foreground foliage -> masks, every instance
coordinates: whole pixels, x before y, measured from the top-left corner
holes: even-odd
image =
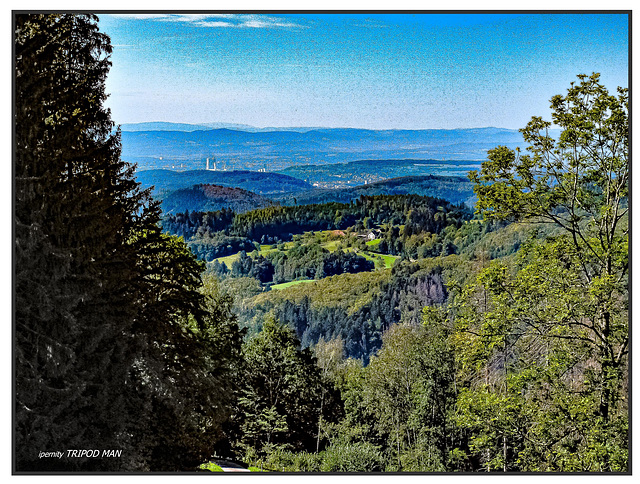
[[[222,424],[229,419],[233,384],[229,373],[240,356],[241,334],[230,311],[229,299],[203,290],[200,276],[203,267],[180,239],[162,233],[159,227],[159,208],[133,179],[133,168],[120,160],[120,138],[104,106],[104,81],[109,67],[110,39],[98,32],[95,17],[86,15],[17,15],[15,27],[16,67],[15,249],[15,471],[99,471],[193,469],[212,453],[222,434]],[[121,459],[78,458],[39,458],[39,452],[57,449],[121,449]]]
[[[513,266],[495,263],[481,273],[476,283],[468,287],[455,321],[459,357],[465,390],[460,401],[463,412],[460,421],[473,435],[468,449],[488,470],[599,471],[620,471],[626,469],[628,434],[626,393],[629,337],[628,318],[628,90],[619,88],[617,97],[608,93],[595,75],[581,75],[564,96],[555,96],[551,102],[553,120],[563,131],[556,141],[545,132],[551,123],[535,116],[522,131],[530,152],[522,155],[500,146],[489,152],[489,160],[472,177],[479,200],[477,207],[486,217],[552,224],[559,229],[559,235],[528,243]],[[498,415],[496,420],[487,420],[487,415]]]

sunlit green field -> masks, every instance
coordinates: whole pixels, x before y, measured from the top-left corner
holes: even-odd
[[[295,280],[297,281],[292,281],[271,286],[272,291],[273,290],[277,290],[284,289],[288,287],[302,283],[316,282],[313,280]]]
[[[371,240],[366,242],[366,246],[372,250],[359,250],[355,247],[351,246],[345,246],[346,238],[337,238],[332,234],[336,231],[326,230],[327,231],[307,232],[303,235],[297,236],[295,241],[287,242],[280,244],[265,244],[261,245],[259,250],[253,252],[251,257],[262,256],[281,250],[289,250],[298,242],[305,244],[318,244],[323,248],[333,253],[340,248],[349,251],[355,251],[360,255],[374,262],[376,269],[391,268],[399,256],[380,254],[373,252],[380,243],[380,239]],[[239,258],[239,253],[214,259],[225,264],[231,270],[233,262]],[[295,284],[306,281],[293,281],[286,283],[272,286],[272,289],[280,289],[292,284]]]

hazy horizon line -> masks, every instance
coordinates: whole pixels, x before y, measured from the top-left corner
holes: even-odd
[[[520,128],[511,128],[496,126],[481,126],[467,127],[445,128],[372,128],[349,126],[304,126],[300,125],[278,126],[271,125],[265,126],[257,126],[244,123],[222,122],[193,122],[159,121],[141,121],[139,122],[131,122],[115,123],[116,126],[122,126],[126,125],[130,126],[156,124],[162,124],[181,125],[214,129],[227,129],[228,127],[247,128],[262,130],[275,129],[306,129],[310,130],[323,129],[336,129],[372,131],[427,131],[431,130],[448,131],[464,130],[483,129],[493,129],[513,131],[519,131]]]

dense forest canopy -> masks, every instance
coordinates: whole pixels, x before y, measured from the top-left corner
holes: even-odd
[[[62,472],[205,471],[224,458],[263,472],[629,472],[629,229],[628,90],[608,93],[597,74],[578,76],[565,93],[551,99],[552,121],[535,117],[520,131],[529,146],[525,152],[498,145],[477,170],[469,175],[477,201],[475,213],[459,201],[407,193],[362,195],[341,202],[274,204],[238,188],[201,184],[181,198],[177,210],[162,215],[158,201],[134,179],[134,167],[121,160],[121,136],[104,104],[111,45],[91,14],[15,14],[14,273],[14,472]],[[212,210],[192,208],[189,197],[216,198]],[[66,449],[98,449],[99,457],[69,455]],[[103,451],[122,450],[118,458],[102,458]],[[562,128],[559,136],[548,135],[552,123]],[[58,448],[62,457],[41,456]]]

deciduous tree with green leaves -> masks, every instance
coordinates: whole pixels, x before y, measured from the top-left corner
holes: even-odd
[[[236,414],[236,420],[239,431],[237,446],[248,458],[263,457],[276,449],[316,450],[317,429],[321,396],[321,378],[320,371],[310,350],[300,348],[300,343],[295,334],[289,327],[269,317],[263,324],[261,332],[247,342],[244,348],[245,371],[242,375],[242,381]]]
[[[442,324],[435,323],[432,319],[438,310],[426,310],[424,326],[397,324],[389,328],[383,337],[383,346],[367,367],[363,395],[364,400],[375,421],[375,428],[386,441],[387,447],[394,455],[394,470],[439,472],[445,470],[446,460],[446,440],[449,409],[455,401],[453,385],[454,376],[453,355],[448,347]]]
[[[467,291],[456,318],[460,368],[473,377],[467,381],[472,387],[490,389],[506,396],[500,401],[527,412],[532,422],[522,456],[537,447],[548,447],[535,470],[622,470],[625,466],[626,418],[627,404],[625,392],[628,360],[628,175],[628,89],[618,88],[618,95],[610,95],[597,74],[578,76],[579,82],[572,83],[565,96],[559,95],[551,99],[552,122],[562,130],[556,140],[548,131],[554,124],[535,116],[521,132],[529,146],[526,154],[503,147],[491,150],[480,171],[470,174],[478,199],[477,210],[488,219],[505,219],[545,225],[545,230],[554,236],[538,237],[522,249],[516,267],[494,262]],[[594,451],[594,441],[585,424],[589,420],[611,435],[609,451]],[[579,450],[584,455],[599,456],[588,463],[559,457]],[[531,397],[515,404],[513,392]],[[552,425],[545,427],[550,415],[558,416]],[[496,399],[495,413],[504,415],[499,403]],[[517,444],[509,452],[517,453]]]

